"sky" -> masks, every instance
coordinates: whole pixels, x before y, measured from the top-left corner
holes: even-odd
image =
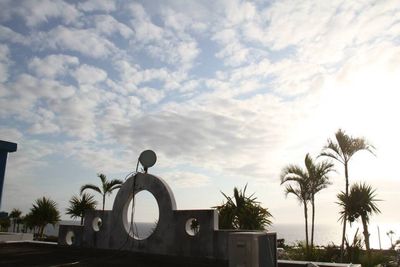
[[[350,183],[365,181],[376,189],[382,214],[371,217],[373,223],[399,223],[400,217],[398,211],[400,180],[393,168],[398,165],[400,97],[400,7],[398,0],[376,1],[235,1],[176,1],[77,1],[47,0],[25,1],[0,0],[0,139],[18,143],[18,151],[9,155],[1,210],[17,208],[26,213],[35,199],[46,196],[56,201],[64,219],[68,201],[86,183],[100,184],[96,173],[105,173],[109,179],[123,179],[134,170],[141,150],[152,149],[157,153],[158,161],[149,172],[165,179],[174,193],[178,209],[206,209],[223,203],[222,191],[231,195],[234,187],[247,187],[272,214],[274,223],[303,223],[302,208],[293,196],[285,197],[279,178],[282,168],[289,164],[303,165],[306,152],[317,158],[323,147],[340,127],[352,136],[364,137],[376,147],[376,157],[364,151],[357,153],[350,163]],[[317,195],[317,223],[339,225],[336,196],[345,186],[341,165],[335,164],[337,172],[330,174],[332,185]],[[107,199],[106,208],[111,209],[115,193]],[[148,219],[145,211],[142,220]]]

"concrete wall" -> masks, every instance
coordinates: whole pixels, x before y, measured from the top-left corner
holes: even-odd
[[[29,233],[10,233],[0,232],[0,244],[1,242],[16,241],[32,241],[33,239],[33,234]]]
[[[215,209],[193,210],[177,210],[175,200],[171,189],[161,178],[148,174],[138,173],[135,177],[130,177],[119,190],[114,202],[113,209],[105,211],[86,211],[85,216],[85,222],[83,227],[76,227],[60,225],[59,244],[64,245],[81,246],[91,248],[96,248],[120,250],[127,250],[138,252],[165,255],[174,255],[220,259],[228,260],[228,240],[229,234],[236,231],[224,231],[218,230],[218,215]],[[134,195],[143,190],[148,190],[155,198],[159,208],[159,219],[155,230],[148,238],[141,240],[134,237],[132,227],[128,222],[127,214],[129,205]],[[194,233],[186,230],[191,219],[196,219],[199,225],[198,233]],[[73,231],[76,239],[72,244],[65,241],[69,231]],[[101,227],[97,226],[101,219]]]
[[[62,246],[80,246],[82,245],[83,235],[83,226],[77,225],[63,225],[63,227],[60,227],[59,231],[59,235],[58,244]]]

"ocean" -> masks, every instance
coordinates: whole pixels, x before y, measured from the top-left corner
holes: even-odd
[[[399,239],[400,235],[400,223],[395,224],[370,224],[369,227],[371,248],[380,249],[379,241],[378,226],[379,228],[381,243],[381,247],[385,249],[390,247],[390,240],[386,233],[391,230],[395,232],[393,236],[393,241]],[[276,223],[271,226],[268,231],[277,233],[278,239],[282,238],[285,239],[285,244],[291,245],[295,244],[299,241],[305,240],[305,230],[303,224],[282,224]],[[342,228],[340,224],[328,225],[317,224],[315,227],[315,232],[314,243],[317,245],[326,245],[331,244],[340,245]],[[144,237],[149,235],[154,227],[154,223],[149,223],[137,222],[136,226],[139,237]],[[361,225],[354,224],[347,232],[348,240],[353,240],[354,235],[359,227],[358,234],[362,235],[363,230]],[[52,225],[47,225],[45,229],[45,234],[49,236],[57,236],[58,234],[59,225],[58,224],[53,227]],[[61,221],[61,224],[79,224],[79,221]]]

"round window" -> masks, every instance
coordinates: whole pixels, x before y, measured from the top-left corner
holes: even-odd
[[[146,239],[154,232],[157,227],[159,216],[159,208],[156,200],[154,196],[148,190],[143,190],[135,194],[135,198],[130,200],[125,212],[123,214],[124,218],[123,218],[126,231],[134,238],[140,240]]]

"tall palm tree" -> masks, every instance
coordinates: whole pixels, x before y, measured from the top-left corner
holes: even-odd
[[[305,225],[306,247],[307,253],[309,250],[308,217],[308,203],[311,202],[312,212],[311,243],[311,247],[313,247],[314,243],[315,208],[315,195],[330,184],[328,176],[328,173],[333,170],[333,164],[326,161],[320,163],[316,163],[309,154],[306,154],[305,159],[305,169],[296,165],[289,165],[282,170],[280,179],[282,184],[290,182],[292,183],[285,186],[285,195],[294,194],[303,206],[304,210]]]
[[[297,180],[292,180],[296,182],[295,187],[292,184],[286,185],[285,190],[285,194],[286,196],[290,194],[292,194],[296,196],[299,201],[303,206],[304,211],[305,227],[305,232],[306,250],[308,253],[309,249],[309,243],[308,222],[308,208],[307,203],[309,200],[309,190],[308,181],[304,179],[301,178]],[[283,183],[285,182],[281,182],[281,184]]]
[[[365,140],[367,139],[360,137],[353,137],[346,134],[343,130],[339,129],[335,134],[335,140],[328,139],[327,144],[323,149],[320,156],[325,156],[333,159],[339,162],[344,166],[346,186],[345,184],[345,195],[348,196],[349,192],[349,183],[348,166],[349,162],[353,155],[359,151],[365,150],[373,154],[374,147]],[[343,261],[344,251],[344,244],[345,240],[346,228],[347,214],[344,214],[343,219],[343,228],[341,246],[341,261]]]
[[[60,219],[60,214],[57,208],[56,202],[46,197],[43,197],[36,200],[31,209],[29,214],[31,222],[38,227],[38,233],[40,238],[43,237],[44,228],[47,224],[51,224],[54,226]]]
[[[263,230],[267,226],[271,225],[272,223],[270,219],[272,216],[268,209],[261,207],[260,204],[253,195],[247,196],[246,195],[247,184],[243,190],[238,190],[235,186],[234,191],[234,197],[232,198],[221,192],[225,198],[226,202],[219,206],[213,207],[218,209],[219,215],[219,225],[221,229],[236,229],[259,230]]]
[[[329,180],[328,174],[333,170],[333,164],[327,161],[317,162],[314,161],[308,153],[305,158],[305,165],[309,176],[310,182],[310,199],[312,211],[311,234],[311,247],[315,246],[314,245],[314,239],[315,217],[315,195],[322,190],[326,188],[331,184]]]
[[[339,200],[338,204],[342,207],[341,213],[341,219],[344,219],[347,215],[347,220],[351,223],[361,218],[362,223],[363,227],[364,240],[368,255],[370,252],[369,234],[368,229],[369,217],[374,213],[380,213],[380,211],[376,204],[377,201],[375,191],[371,186],[364,183],[363,184],[359,183],[351,186],[349,195],[347,195],[343,192],[339,193],[337,196]]]
[[[83,193],[81,197],[74,195],[69,201],[70,205],[67,209],[67,210],[66,214],[70,215],[71,218],[80,218],[80,224],[83,225],[83,220],[85,215],[85,211],[88,210],[94,210],[97,204],[97,201],[95,201],[94,196],[87,193]]]
[[[121,187],[123,182],[119,179],[115,179],[110,181],[107,180],[106,175],[105,175],[101,173],[97,175],[100,179],[102,184],[101,187],[91,184],[86,184],[81,187],[80,191],[81,195],[86,189],[90,189],[95,191],[101,194],[102,196],[102,211],[104,211],[105,205],[105,199],[107,194],[110,195],[114,190],[119,188]]]
[[[20,218],[22,214],[21,210],[14,208],[10,213],[9,217],[12,219],[13,223],[13,232],[15,232],[16,224],[19,223]]]

